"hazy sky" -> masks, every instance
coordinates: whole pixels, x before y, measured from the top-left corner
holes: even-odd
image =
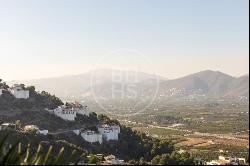
[[[147,58],[158,73],[169,78],[174,78],[195,72],[208,69],[221,71],[235,76],[239,76],[248,73],[249,35],[249,4],[248,0],[0,0],[0,76],[6,80],[48,77],[83,73],[93,69],[93,67],[102,57],[120,49],[138,52]],[[127,68],[133,68],[131,57],[126,55],[127,51],[121,51],[117,57],[121,56],[122,61],[117,61],[111,56],[106,64],[109,68],[110,63]],[[141,64],[143,60],[133,61],[133,64]],[[100,62],[105,64],[105,60]]]

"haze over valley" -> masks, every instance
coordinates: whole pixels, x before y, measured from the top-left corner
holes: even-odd
[[[119,84],[125,84],[123,85],[134,84],[138,88],[136,92],[138,92],[137,96],[153,96],[157,86],[158,86],[157,97],[170,97],[174,98],[178,97],[203,96],[218,98],[223,97],[245,97],[247,100],[249,96],[249,74],[238,77],[234,77],[219,71],[206,70],[175,79],[168,79],[161,76],[135,71],[129,71],[106,69],[101,69],[93,72],[88,72],[83,74],[49,78],[17,81],[11,81],[10,84],[19,83],[24,83],[27,85],[34,85],[39,90],[45,90],[51,93],[64,98],[88,98],[93,96],[91,95],[108,97],[111,98],[110,94],[112,94],[112,85],[116,83],[112,79],[112,73],[116,71],[124,78],[123,80],[118,81]],[[132,75],[136,76],[136,81],[126,79],[125,80],[126,75]],[[93,89],[99,92],[96,95]]]
[[[249,165],[249,0],[132,0],[0,0],[0,165]]]

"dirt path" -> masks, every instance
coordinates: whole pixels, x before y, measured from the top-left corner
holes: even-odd
[[[152,125],[148,125],[148,127],[155,128],[165,129],[177,131],[187,132],[191,133],[193,131],[188,130],[184,130],[172,127],[167,126],[169,127],[160,126]]]

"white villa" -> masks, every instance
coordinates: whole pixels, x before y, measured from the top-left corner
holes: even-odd
[[[118,140],[118,136],[120,132],[120,128],[119,125],[114,124],[110,124],[110,125],[105,124],[103,125],[99,125],[98,128],[98,132],[90,130],[88,130],[81,132],[81,130],[77,129],[72,131],[77,135],[81,135],[82,138],[86,141],[91,143],[98,142],[102,145],[103,139],[107,141],[114,140]]]
[[[10,88],[10,91],[16,98],[21,99],[28,99],[29,97],[29,90],[25,90],[23,86],[18,84],[14,84],[14,86]]]
[[[53,110],[53,113],[57,116],[65,120],[72,121],[74,121],[76,117],[76,111],[75,111],[72,109],[70,109],[64,106],[59,106],[59,107]]]
[[[100,142],[98,143],[102,144],[102,135],[98,133],[94,132],[96,131],[87,130],[87,131],[81,133],[82,138],[86,141],[91,143]]]
[[[119,125],[113,124],[107,125],[109,124],[106,124],[98,126],[98,130],[101,135],[102,133],[103,138],[107,141],[114,140],[118,140],[118,136],[120,132],[120,128]]]
[[[86,106],[81,105],[79,102],[76,102],[72,103],[67,103],[69,107],[72,107],[76,112],[78,114],[89,116],[88,106],[84,105]]]
[[[55,109],[50,111],[51,112],[53,112],[56,116],[60,117],[65,120],[74,121],[78,113],[79,114],[89,116],[89,112],[88,111],[87,106],[83,106],[80,104],[76,102],[74,103],[66,103],[66,104]]]

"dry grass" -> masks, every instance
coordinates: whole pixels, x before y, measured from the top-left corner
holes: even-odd
[[[249,147],[249,143],[248,140],[242,139],[214,139],[214,143],[217,144],[230,145],[244,147]]]
[[[188,138],[188,140],[178,143],[179,146],[208,146],[208,145],[212,144],[212,140],[208,139],[200,138]]]
[[[179,143],[178,142],[178,146],[191,146],[195,147],[208,146],[212,144],[229,145],[234,146],[245,147],[249,147],[249,143],[248,139],[243,139],[239,138],[231,139],[222,138],[214,137],[208,136],[210,137],[202,136],[198,136],[200,137],[194,136],[196,137],[187,138],[187,140],[183,141]]]

